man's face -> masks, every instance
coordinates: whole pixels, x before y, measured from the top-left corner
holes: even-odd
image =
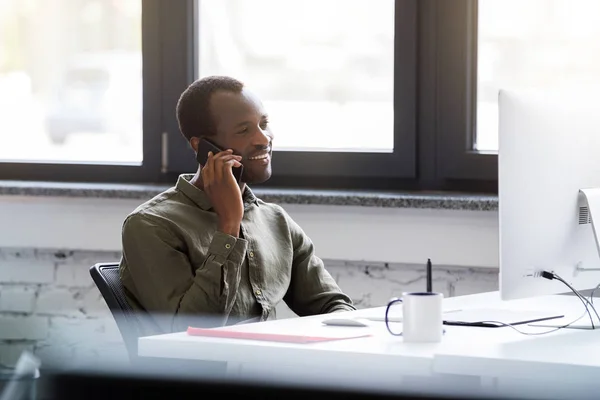
[[[210,138],[220,147],[224,149],[232,149],[234,154],[241,155],[244,169],[242,180],[247,183],[262,183],[270,178],[272,172],[271,167],[272,145],[273,135],[269,127],[267,114],[260,100],[253,94],[245,89],[240,93],[235,93],[224,91],[218,91],[212,95],[210,104],[216,135]]]

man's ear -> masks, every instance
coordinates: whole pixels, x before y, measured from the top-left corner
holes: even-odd
[[[198,151],[198,149],[200,138],[196,137],[192,137],[189,142],[190,144],[190,145],[196,154]]]

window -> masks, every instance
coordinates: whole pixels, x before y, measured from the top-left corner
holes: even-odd
[[[462,1],[427,3],[422,9],[431,15],[430,22],[435,32],[432,40],[437,68],[431,75],[435,81],[435,127],[437,159],[435,186],[442,187],[448,182],[470,185],[475,181],[477,187],[497,191],[498,109],[497,99],[499,89],[541,89],[555,87],[597,86],[600,81],[600,59],[598,50],[600,34],[600,4],[592,0],[573,2],[566,0],[533,0],[529,1],[507,0],[460,0]]]
[[[255,0],[251,2],[235,0],[201,0],[199,10],[199,75],[231,75],[249,83],[259,94],[271,116],[271,122],[276,135],[274,145],[278,150],[323,151],[392,152],[394,148],[393,84],[394,80],[394,0],[367,1],[361,0],[305,0],[301,1]]]
[[[141,0],[52,0],[5,0],[0,2],[0,160],[27,162],[28,161],[62,163],[142,163],[142,68],[141,37]]]
[[[574,7],[565,2],[528,0],[526,5],[513,1],[469,0],[177,0],[53,0],[51,6],[45,0],[0,0],[0,179],[99,182],[173,183],[177,175],[197,169],[192,151],[179,132],[174,109],[181,92],[196,78],[212,74],[229,74],[246,82],[265,101],[276,136],[272,178],[265,186],[325,189],[344,188],[351,189],[496,191],[497,179],[497,134],[493,98],[502,84],[521,85],[542,65],[549,75],[535,75],[541,85],[554,75],[593,79],[598,68],[594,40],[597,34],[595,3]]]
[[[552,86],[570,87],[577,86],[597,86],[600,81],[600,3],[596,0],[580,0],[576,2],[565,0],[506,0],[500,1],[480,0],[478,8],[477,135],[476,150],[498,150],[498,114],[497,101],[499,88],[542,89]]]
[[[484,191],[497,191],[497,152],[479,149],[477,145],[477,77],[478,57],[478,2],[474,0],[458,0],[454,1],[432,0],[423,10],[427,18],[425,26],[432,30],[433,34],[427,35],[425,47],[433,49],[427,60],[435,64],[435,68],[425,69],[426,73],[436,84],[424,89],[424,98],[432,98],[430,116],[435,122],[431,129],[435,132],[435,156],[436,164],[432,171],[434,186],[441,188]]]
[[[275,135],[273,164],[274,176],[266,185],[339,187],[344,186],[389,186],[389,182],[415,177],[416,94],[416,3],[412,1],[379,0],[375,2],[364,0],[316,0],[298,1],[258,0],[250,2],[242,0],[199,0],[196,11],[195,78],[214,74],[230,75],[240,79],[258,93],[267,108]],[[175,156],[189,150],[178,133],[169,133],[169,169],[173,174],[196,169],[193,157],[186,158]]]

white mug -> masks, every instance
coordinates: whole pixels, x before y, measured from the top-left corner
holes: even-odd
[[[405,342],[440,342],[443,335],[443,325],[442,310],[443,294],[432,292],[410,292],[402,294],[402,298],[395,298],[391,299],[387,306],[385,316],[385,321],[387,329],[393,336],[402,336]],[[403,311],[402,323],[403,325],[403,331],[398,333],[391,330],[388,316],[389,310],[395,303],[402,303]]]

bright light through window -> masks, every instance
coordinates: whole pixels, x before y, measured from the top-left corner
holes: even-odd
[[[480,0],[478,4],[479,11],[478,38],[477,150],[498,150],[498,107],[497,102],[499,89],[541,89],[553,87],[570,88],[600,86],[600,0]]]
[[[0,0],[0,160],[21,161],[138,163],[142,161],[142,86],[141,43],[141,0]]]
[[[229,75],[243,81],[261,97],[268,111],[276,138],[275,147],[280,150],[387,152],[393,151],[394,0],[295,0],[200,0],[199,15],[199,76],[217,75]]]

